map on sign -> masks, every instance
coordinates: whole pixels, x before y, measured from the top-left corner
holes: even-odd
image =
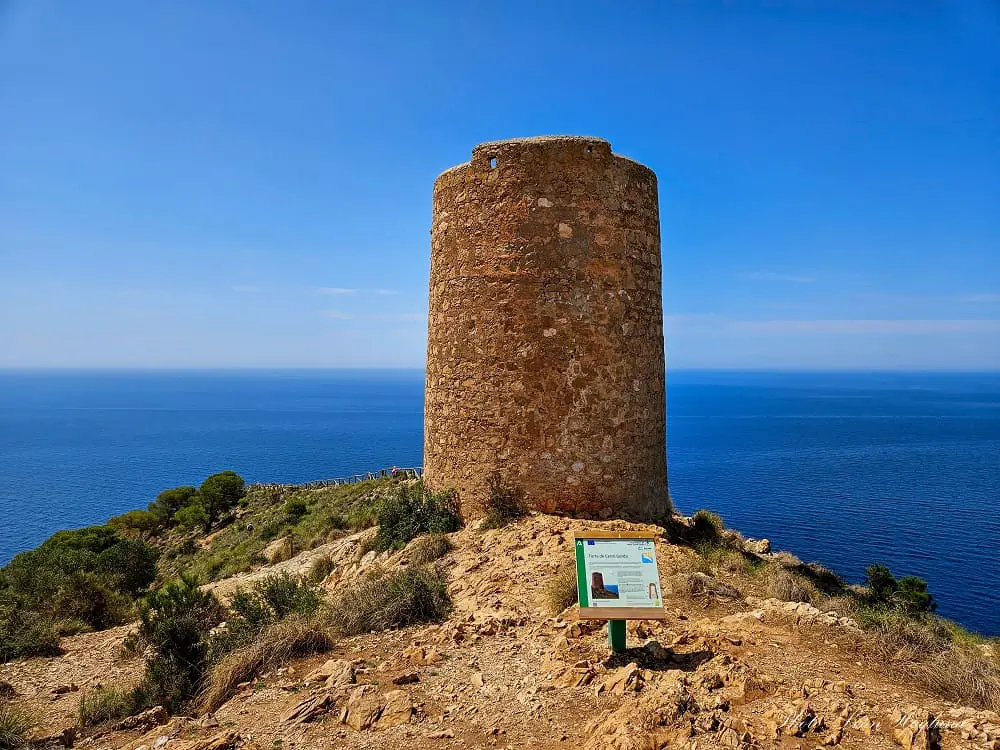
[[[613,607],[642,608],[661,608],[663,603],[662,592],[656,562],[654,541],[650,538],[577,538],[575,542],[576,562],[580,609]]]

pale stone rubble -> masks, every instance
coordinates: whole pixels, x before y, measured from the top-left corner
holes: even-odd
[[[573,609],[549,618],[538,609],[541,588],[571,547],[572,532],[584,522],[534,515],[509,528],[484,533],[468,528],[451,536],[456,548],[444,561],[455,607],[449,620],[439,624],[351,639],[332,654],[286,665],[247,684],[213,716],[169,718],[160,709],[133,717],[131,726],[77,741],[75,746],[106,750],[258,750],[280,746],[324,750],[336,748],[579,747],[588,750],[632,750],[738,748],[791,748],[1000,750],[1000,718],[995,713],[950,705],[921,695],[863,667],[851,650],[860,634],[855,621],[805,604],[752,598],[717,613],[675,602],[665,623],[629,622],[627,655],[609,655],[603,623],[575,619]],[[323,550],[336,564],[325,585],[330,592],[371,570],[408,566],[406,552],[359,555],[364,535],[352,535]],[[660,541],[656,555],[665,577],[686,552]],[[50,747],[64,746],[65,734],[49,735]],[[26,688],[4,675],[16,693]]]

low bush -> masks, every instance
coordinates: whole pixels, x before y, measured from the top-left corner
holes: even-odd
[[[292,614],[308,615],[312,614],[318,609],[320,602],[319,595],[313,587],[302,580],[285,572],[279,575],[271,576],[264,579],[255,586],[255,590],[275,615],[278,620]]]
[[[804,577],[821,593],[827,596],[839,597],[847,595],[849,591],[847,583],[835,572],[817,563],[813,562],[795,567],[795,572]]]
[[[417,538],[407,547],[407,559],[414,564],[424,564],[436,561],[452,550],[453,546],[447,536],[443,534],[428,534]]]
[[[106,581],[112,590],[135,598],[146,590],[156,578],[158,553],[156,549],[141,540],[133,539],[122,539],[101,552],[97,558],[95,572]]]
[[[689,531],[691,543],[695,546],[719,546],[723,543],[722,533],[725,527],[721,518],[718,514],[702,509],[694,513]]]
[[[169,525],[173,520],[176,513],[190,503],[191,499],[197,494],[197,489],[192,486],[181,486],[160,492],[154,501],[149,504],[148,509],[157,519],[161,526]]]
[[[868,590],[868,604],[873,608],[887,608],[896,609],[911,615],[918,615],[935,611],[937,606],[927,588],[927,582],[915,576],[907,576],[897,580],[886,566],[879,564],[873,564],[866,569],[866,583]]]
[[[218,661],[226,654],[254,642],[264,630],[281,620],[292,615],[307,617],[316,613],[320,606],[320,597],[313,585],[307,581],[285,573],[268,577],[258,582],[250,589],[239,590],[233,598],[229,606],[230,610],[226,627],[211,640],[211,661]]]
[[[10,704],[0,703],[0,750],[20,750],[29,746],[28,735],[33,723],[30,717],[23,711]]]
[[[18,555],[0,570],[0,660],[55,652],[55,633],[59,630],[66,632],[84,628],[101,629],[124,622],[133,615],[133,602],[155,579],[158,552],[141,539],[123,538],[110,526],[93,526],[80,529],[58,532],[34,549]],[[71,623],[72,627],[60,626],[61,622]]]
[[[420,482],[412,484],[399,484],[393,493],[381,501],[378,510],[378,520],[379,530],[371,547],[379,551],[403,549],[411,540],[423,533],[448,533],[458,530],[461,526],[456,493],[452,491],[433,493],[426,491]]]
[[[678,590],[690,598],[704,598],[713,597],[719,599],[739,599],[743,597],[740,590],[710,575],[700,571],[692,571],[679,577],[677,584]]]
[[[102,630],[128,621],[134,613],[130,599],[106,586],[97,574],[86,572],[79,572],[69,575],[56,593],[52,601],[53,610],[68,620],[84,623],[96,630]]]
[[[248,681],[266,669],[287,663],[291,658],[328,650],[334,646],[334,640],[328,629],[314,618],[296,616],[269,626],[258,634],[253,641],[230,653],[213,666],[207,677],[205,692],[199,700],[199,710],[211,713],[225,703],[234,693],[239,684]]]
[[[310,567],[306,578],[313,584],[320,584],[325,580],[336,567],[333,561],[329,556],[323,555],[315,560]]]
[[[202,501],[195,499],[175,513],[172,520],[183,529],[189,531],[202,530],[207,532],[211,526],[212,520]]]
[[[848,594],[837,596],[825,596],[815,605],[824,612],[836,612],[839,617],[855,617],[859,609],[858,598]]]
[[[500,528],[523,516],[528,512],[521,492],[507,481],[499,471],[494,471],[487,478],[488,494],[485,503],[486,514],[483,522],[480,527],[484,529]]]
[[[0,590],[0,663],[31,656],[51,656],[61,654],[55,620],[48,616],[31,610],[23,599],[12,592]]]
[[[746,575],[755,567],[760,564],[754,557],[738,549],[714,544],[704,544],[698,547],[698,553],[706,562],[712,572],[723,572],[735,575]]]
[[[419,622],[434,621],[446,616],[450,608],[450,601],[445,583],[440,573],[432,566],[413,566],[394,573],[373,572],[361,578],[341,591],[331,605],[329,615],[330,622],[336,632],[348,636],[406,626]]]
[[[291,517],[296,518],[303,516],[308,512],[308,505],[303,499],[292,497],[287,500],[283,505],[283,509],[286,514]]]
[[[151,705],[148,686],[141,684],[135,687],[119,689],[100,687],[81,696],[78,706],[78,723],[81,728],[96,726],[137,714]]]
[[[779,565],[769,566],[765,576],[764,593],[767,598],[772,598],[787,602],[797,602],[812,603],[818,600],[818,593],[808,580]]]
[[[108,521],[108,525],[122,535],[133,535],[139,538],[144,538],[154,532],[160,524],[160,520],[157,515],[147,510],[132,510],[114,517]]]
[[[210,630],[222,620],[223,609],[211,593],[201,591],[194,580],[184,577],[149,595],[144,602],[140,616],[139,638],[151,647],[153,653],[147,661],[146,678],[152,700],[176,710],[198,692],[207,666]]]
[[[577,602],[579,597],[576,565],[568,564],[559,568],[549,579],[544,589],[544,599],[546,609],[549,615],[556,616]]]

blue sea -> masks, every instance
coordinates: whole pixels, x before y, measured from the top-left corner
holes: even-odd
[[[702,506],[719,512],[730,526],[811,561],[819,561],[857,582],[870,561],[886,562],[897,575],[914,574],[927,579],[943,614],[985,634],[1000,634],[1000,374],[858,374],[695,372],[668,372],[668,456],[670,488],[676,506],[687,514]],[[149,502],[163,487],[198,483],[209,473],[232,468],[251,481],[300,482],[389,467],[420,465],[422,449],[422,371],[161,372],[0,372],[0,564],[59,529],[94,523]]]

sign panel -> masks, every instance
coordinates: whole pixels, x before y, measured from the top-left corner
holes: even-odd
[[[663,599],[656,561],[654,540],[648,535],[624,532],[619,534],[595,532],[591,534],[581,533],[576,535],[575,544],[577,579],[579,595],[580,617],[600,619],[658,619],[663,617]]]

